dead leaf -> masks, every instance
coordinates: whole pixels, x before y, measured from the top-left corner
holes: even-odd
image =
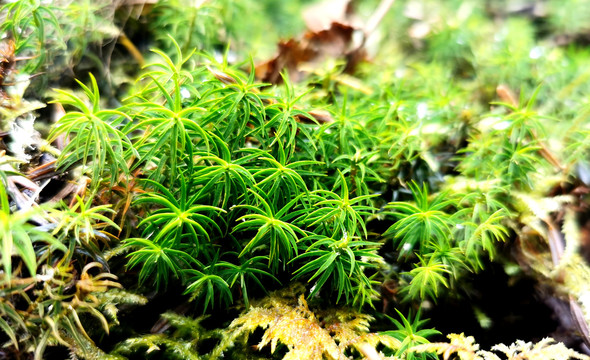
[[[3,89],[4,81],[10,72],[14,70],[15,60],[15,55],[14,57],[15,49],[15,42],[11,39],[5,39],[0,42],[0,95],[5,96]]]
[[[280,75],[281,71],[287,71],[291,80],[295,82],[302,80],[305,74],[301,69],[302,64],[317,64],[328,58],[344,58],[352,51],[351,46],[353,33],[356,29],[351,26],[333,21],[329,29],[316,32],[312,31],[307,31],[300,40],[292,39],[278,43],[279,50],[277,55],[272,59],[257,65],[255,69],[257,78],[264,82],[276,84],[280,83],[282,79]]]
[[[518,107],[518,101],[516,96],[514,92],[508,86],[504,84],[499,84],[496,89],[496,92],[499,98],[504,102],[509,104],[514,107]]]
[[[308,112],[308,114],[312,116],[314,120],[321,124],[330,123],[334,122],[334,120],[329,112],[325,110],[313,110]],[[313,120],[308,118],[301,115],[296,116],[300,122],[307,123],[311,123],[315,122]]]
[[[308,29],[313,32],[317,32],[329,29],[334,22],[345,24],[352,26],[354,26],[352,16],[353,11],[351,1],[349,0],[327,0],[309,6],[304,9],[302,16]]]
[[[228,85],[237,83],[236,82],[236,80],[232,77],[224,72],[221,71],[213,68],[207,65],[206,67],[209,72],[218,80],[224,84]]]
[[[291,80],[296,83],[306,76],[307,72],[301,69],[305,66],[309,68],[317,68],[325,59],[345,59],[344,73],[353,74],[358,64],[367,60],[367,53],[365,47],[366,40],[372,34],[391,7],[395,0],[382,0],[365,24],[354,17],[353,1],[337,0],[328,0],[310,7],[302,14],[309,30],[299,39],[294,38],[279,42],[277,55],[273,58],[259,64],[255,68],[256,77],[262,81],[277,84],[282,81],[280,74],[284,71],[288,72]],[[356,33],[362,35],[361,41],[354,42],[360,38],[353,35]]]

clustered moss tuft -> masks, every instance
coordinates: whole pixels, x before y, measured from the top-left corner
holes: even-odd
[[[578,254],[583,223],[574,215],[587,207],[588,197],[568,194],[573,188],[588,189],[587,52],[576,40],[589,31],[578,16],[567,22],[567,11],[581,11],[576,1],[546,1],[547,14],[535,22],[511,10],[511,0],[486,6],[480,1],[396,1],[375,35],[379,48],[372,60],[358,65],[352,75],[345,56],[309,63],[294,83],[284,71],[279,85],[259,82],[251,51],[265,31],[236,14],[258,12],[287,20],[300,11],[301,3],[283,4],[273,16],[273,2],[163,1],[139,9],[109,1],[57,2],[53,6],[30,0],[18,0],[1,6],[2,53],[0,86],[2,130],[16,139],[25,122],[32,122],[47,102],[57,117],[48,130],[32,130],[31,144],[8,147],[0,151],[0,232],[1,236],[0,325],[7,354],[31,354],[36,360],[56,349],[66,349],[73,358],[122,359],[146,353],[163,358],[214,359],[225,355],[254,358],[265,351],[282,359],[421,358],[442,354],[444,358],[497,359],[495,353],[480,351],[472,338],[450,334],[451,343],[428,343],[439,331],[426,328],[421,309],[404,316],[396,307],[420,309],[459,287],[464,276],[485,270],[487,261],[506,261],[499,250],[504,242],[518,250],[521,261],[570,302],[580,324],[587,324],[587,266]],[[190,310],[160,309],[166,325],[146,335],[123,317],[165,293],[184,296]],[[494,348],[510,358],[586,358],[564,346],[545,339],[535,345],[522,342]],[[52,91],[17,84],[33,72],[47,72],[39,77],[46,83],[67,69],[81,78],[72,89],[61,83]],[[145,27],[155,48],[143,54],[123,32]],[[385,326],[396,329],[370,333],[369,323],[376,318],[383,322],[388,300],[394,300],[396,313]],[[237,312],[235,320],[206,327],[207,318],[228,309]],[[114,40],[109,60],[122,67],[105,66],[93,51],[98,45],[107,49]],[[142,70],[128,70],[122,51],[130,52]],[[360,15],[378,6],[375,0],[356,5]],[[48,196],[43,189],[52,181],[62,187]],[[103,339],[115,330],[117,345]],[[561,221],[566,244],[556,235]],[[384,288],[392,299],[379,299]],[[37,96],[46,103],[23,100]],[[577,276],[563,275],[571,268]]]

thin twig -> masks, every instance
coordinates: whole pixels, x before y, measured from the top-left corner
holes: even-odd
[[[136,61],[141,68],[145,65],[145,61],[143,56],[139,50],[137,48],[123,32],[122,31],[119,37],[119,43],[125,47]]]
[[[544,219],[549,229],[548,237],[552,260],[553,264],[556,268],[559,265],[564,252],[564,242],[562,233],[556,227],[550,219]],[[590,330],[584,316],[584,313],[576,299],[570,294],[569,297],[569,304],[571,315],[575,325],[579,332],[584,342],[590,347]]]
[[[375,11],[371,16],[367,22],[364,29],[364,37],[363,44],[369,36],[373,33],[380,23],[395,1],[396,0],[382,0]]]
[[[587,323],[585,319],[584,313],[579,304],[572,295],[569,295],[569,301],[571,314],[575,324],[583,340],[586,345],[590,346],[590,330]]]

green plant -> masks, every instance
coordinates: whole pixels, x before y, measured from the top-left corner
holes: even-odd
[[[310,129],[298,120],[302,118],[311,119],[312,124],[318,124],[314,117],[307,112],[301,109],[296,104],[307,94],[305,93],[296,96],[295,90],[293,84],[291,84],[287,73],[281,73],[284,84],[283,88],[284,94],[280,97],[275,99],[264,109],[270,121],[265,125],[271,132],[275,139],[269,145],[279,144],[279,160],[282,164],[293,155],[296,149],[297,143],[297,134],[301,138],[312,141]],[[286,154],[283,153],[283,148],[286,149]]]
[[[376,167],[383,163],[383,161],[378,154],[377,150],[369,152],[358,149],[353,154],[344,154],[339,156],[334,159],[334,166],[340,169],[341,172],[345,179],[349,179],[351,191],[349,192],[360,196],[371,195],[371,190],[369,184],[386,182],[374,169]],[[339,184],[338,180],[335,185]]]
[[[343,237],[339,240],[320,235],[311,235],[302,239],[302,243],[310,243],[305,252],[295,257],[292,261],[305,263],[293,273],[295,279],[312,274],[308,281],[315,281],[309,296],[312,297],[318,293],[325,284],[330,289],[337,293],[336,303],[340,302],[342,294],[347,302],[361,306],[366,303],[371,304],[371,300],[376,294],[372,286],[376,283],[366,276],[365,269],[375,267],[375,265],[370,263],[371,259],[380,258],[374,251],[378,244],[367,241],[360,241],[349,238],[345,231]]]
[[[400,255],[409,253],[415,249],[417,251],[423,250],[432,244],[441,243],[449,240],[450,233],[453,222],[451,216],[444,211],[453,201],[447,198],[447,194],[440,194],[433,199],[429,199],[427,184],[423,183],[421,189],[415,182],[408,184],[416,204],[412,204],[407,202],[397,202],[389,203],[386,207],[388,213],[400,219],[384,233],[384,236],[392,235],[396,238],[401,238],[398,244],[398,249],[401,250]]]
[[[238,203],[239,193],[248,198],[248,189],[254,186],[256,181],[252,173],[246,166],[255,159],[262,156],[264,154],[257,149],[252,149],[248,151],[243,149],[245,155],[233,160],[230,151],[226,143],[220,139],[217,135],[211,133],[208,135],[212,138],[217,155],[206,153],[199,157],[199,160],[208,165],[198,166],[193,176],[193,180],[196,186],[202,185],[199,191],[203,196],[212,193],[211,203],[222,208],[227,211],[231,206],[230,204]]]
[[[437,331],[425,328],[421,315],[403,317],[399,308],[421,309],[477,293],[466,280],[495,260],[512,281],[528,274],[570,301],[577,324],[586,324],[588,270],[578,250],[586,230],[587,187],[589,59],[579,16],[564,24],[565,15],[580,6],[569,0],[558,10],[555,1],[546,1],[548,14],[514,12],[508,1],[481,4],[477,1],[355,2],[344,13],[369,20],[362,29],[343,15],[329,29],[311,30],[298,39],[281,41],[276,57],[263,63],[258,55],[275,46],[274,34],[286,34],[285,25],[296,23],[304,1],[174,1],[135,4],[106,1],[56,2],[50,6],[38,1],[17,0],[1,6],[0,111],[7,119],[0,132],[8,154],[0,162],[1,243],[0,326],[6,343],[1,354],[39,358],[60,346],[77,358],[165,357],[170,358],[261,357],[290,358],[380,358],[379,350],[400,359],[425,358],[423,349],[461,357],[496,359],[494,354],[479,352],[469,338],[453,337],[451,345],[426,343]],[[155,300],[148,311],[164,313],[165,324],[142,337],[146,325],[129,322],[127,304],[142,305],[148,299],[125,292],[122,286]],[[504,350],[510,358],[531,354],[579,356],[547,341],[536,347],[520,343]],[[40,68],[57,88],[56,107],[41,111],[44,89],[29,85],[29,73]],[[368,323],[394,307],[400,317],[378,328],[395,328],[380,334],[369,333]],[[88,84],[78,81],[82,94],[66,89],[69,77],[89,71]],[[281,76],[282,84],[264,84],[256,79],[266,68]],[[236,320],[218,317],[220,309],[245,310]],[[59,115],[50,132],[43,128],[51,114]],[[143,48],[154,46],[142,71]],[[516,256],[521,269],[515,278],[511,256]],[[249,50],[249,45],[264,42],[259,54]],[[387,32],[370,31],[381,20]],[[170,297],[187,302],[174,309]],[[305,15],[310,29],[321,24]],[[256,349],[247,339],[260,335]],[[364,36],[360,44],[353,42],[356,33]],[[279,288],[261,301],[257,296]],[[106,337],[115,325],[117,337]],[[365,45],[372,61],[364,61]],[[59,155],[55,166],[48,154]],[[383,6],[393,8],[381,18]],[[116,348],[110,356],[100,349]],[[254,17],[275,21],[247,21]],[[47,207],[55,198],[61,205]],[[203,313],[214,319],[194,318]]]
[[[447,269],[448,266],[436,257],[442,256],[436,252],[426,260],[417,255],[421,263],[415,264],[415,268],[408,273],[412,278],[408,285],[403,290],[409,298],[425,298],[427,295],[435,300],[438,296],[438,291],[441,285],[447,287],[448,287],[448,283],[443,274],[449,274],[452,272]],[[451,263],[460,263],[460,260],[456,260],[451,257],[447,257],[446,259],[451,261]]]
[[[319,189],[311,192],[314,200],[313,206],[317,208],[301,216],[298,220],[310,227],[317,233],[330,237],[340,237],[357,236],[363,238],[367,238],[367,230],[363,216],[368,217],[376,210],[373,206],[362,204],[375,195],[363,195],[351,198],[348,187],[343,175],[340,172],[340,195],[330,190]]]
[[[204,297],[203,311],[207,310],[210,303],[213,308],[216,297],[220,299],[219,302],[223,302],[226,306],[232,303],[233,299],[229,284],[222,278],[214,273],[210,273],[212,267],[208,266],[204,269],[204,272],[198,270],[190,269],[185,270],[184,273],[188,278],[187,282],[189,283],[186,289],[185,293],[191,294],[191,300]]]
[[[68,247],[69,253],[73,255],[75,248],[80,246],[85,249],[91,254],[99,254],[100,250],[98,244],[98,239],[108,243],[110,233],[100,230],[106,228],[111,227],[118,230],[120,229],[113,221],[102,213],[115,213],[108,205],[92,206],[93,196],[89,196],[89,200],[84,200],[78,195],[75,196],[76,202],[70,207],[63,206],[65,210],[56,210],[52,212],[52,215],[59,220],[52,233],[54,236],[59,234],[58,239],[65,244],[69,242]]]
[[[43,65],[46,60],[48,52],[53,52],[61,48],[65,48],[64,38],[59,21],[55,14],[57,7],[44,4],[34,0],[22,0],[3,4],[0,8],[1,19],[0,32],[8,35],[14,39],[14,54],[22,56],[26,56],[35,55],[35,60],[27,63],[23,69],[25,73],[29,74]],[[45,46],[49,39],[53,41],[52,46]]]
[[[192,71],[183,69],[190,66],[189,62],[194,51],[185,56],[177,43],[173,40],[176,52],[176,61],[172,60],[169,56],[157,49],[151,50],[161,57],[162,61],[147,65],[149,69],[138,81],[148,80],[134,97],[139,101],[128,105],[135,112],[136,122],[130,122],[126,129],[126,133],[131,136],[139,132],[138,138],[133,140],[133,149],[136,149],[138,159],[132,169],[141,166],[145,167],[154,162],[161,172],[168,172],[170,176],[168,180],[172,183],[176,178],[176,169],[182,162],[183,154],[188,154],[190,159],[193,152],[193,141],[201,141],[208,145],[208,135],[203,128],[194,118],[203,108],[196,106],[183,107],[183,92],[189,90],[196,74]]]
[[[540,163],[539,158],[535,156],[540,148],[533,145],[525,145],[525,146],[509,144],[505,144],[497,157],[497,161],[502,164],[502,171],[506,176],[503,177],[507,183],[522,186],[532,187],[532,182],[529,174],[534,173]]]
[[[279,284],[279,280],[266,270],[267,269],[268,257],[264,256],[253,256],[255,257],[247,258],[241,257],[239,265],[230,262],[220,261],[215,265],[220,269],[219,274],[231,288],[238,284],[243,297],[244,303],[247,309],[249,306],[248,289],[251,283],[256,283],[262,290],[267,291],[258,277],[272,279]],[[236,256],[240,254],[232,253],[234,254],[229,253],[228,255]]]
[[[427,357],[423,354],[416,356],[412,350],[414,347],[429,343],[427,338],[441,333],[439,331],[432,329],[424,329],[423,327],[427,320],[420,320],[420,311],[412,318],[411,312],[406,319],[400,311],[396,310],[401,320],[401,322],[393,318],[388,317],[396,326],[397,330],[386,331],[381,334],[392,336],[400,342],[400,345],[396,353],[396,357],[405,354],[407,359],[411,360],[417,358],[424,359]]]
[[[300,194],[306,194],[309,200],[309,192],[307,184],[304,180],[304,176],[309,177],[317,174],[306,169],[306,167],[319,164],[318,162],[309,160],[305,161],[288,161],[289,158],[283,149],[282,143],[279,143],[278,150],[278,157],[274,158],[269,153],[265,156],[260,156],[259,160],[265,161],[267,165],[253,173],[254,179],[259,179],[256,185],[261,191],[272,196],[271,200],[273,204],[283,204],[289,202],[292,198],[296,197]]]
[[[0,180],[0,220],[2,252],[1,250],[3,274],[0,282],[4,284],[10,283],[12,279],[13,265],[12,258],[15,253],[26,266],[30,276],[35,276],[38,264],[38,255],[34,248],[34,243],[45,243],[45,246],[53,249],[65,251],[65,247],[56,239],[52,235],[30,223],[37,217],[43,216],[39,208],[32,208],[28,210],[14,213],[11,210],[4,181]]]
[[[298,250],[297,246],[298,236],[305,235],[305,232],[293,224],[283,220],[299,199],[296,197],[280,209],[275,208],[265,200],[263,196],[252,190],[252,194],[257,198],[262,209],[251,205],[238,205],[238,207],[247,209],[252,212],[237,219],[238,224],[233,228],[233,232],[240,231],[256,231],[256,235],[247,243],[240,254],[242,256],[248,253],[253,253],[256,248],[262,245],[268,246],[269,260],[269,268],[276,272],[281,264],[284,269],[288,261],[296,255]]]
[[[475,267],[484,268],[479,258],[479,254],[484,250],[488,253],[490,258],[493,258],[495,251],[495,243],[506,239],[508,235],[508,229],[501,223],[506,216],[506,212],[503,208],[490,214],[489,213],[479,214],[474,213],[472,221],[462,223],[465,236],[464,240],[458,244],[463,248],[467,258],[472,259],[476,263]]]
[[[193,195],[189,193],[189,183],[184,179],[185,174],[180,174],[180,188],[175,195],[159,183],[148,179],[144,180],[147,184],[159,192],[144,193],[136,200],[136,204],[151,204],[157,207],[139,223],[139,227],[144,227],[143,234],[144,238],[132,238],[125,240],[124,247],[136,249],[128,255],[130,268],[142,264],[139,281],[144,282],[155,270],[156,286],[158,289],[161,284],[165,286],[171,273],[178,276],[178,272],[192,263],[198,263],[196,259],[201,252],[207,258],[211,259],[210,230],[222,232],[217,223],[209,217],[216,212],[221,212],[225,210],[211,206],[198,204],[199,193]]]
[[[94,189],[105,175],[111,174],[111,185],[117,179],[117,175],[121,173],[128,175],[129,171],[127,164],[128,152],[135,153],[136,151],[127,137],[120,129],[125,122],[132,119],[125,113],[118,110],[100,110],[100,95],[96,79],[90,73],[91,89],[78,81],[83,90],[84,94],[90,103],[90,106],[81,98],[69,92],[58,89],[54,90],[61,96],[56,102],[74,107],[78,111],[70,111],[62,117],[59,120],[49,136],[49,142],[56,140],[58,136],[63,136],[70,140],[60,154],[58,161],[62,169],[67,170],[79,162],[84,166],[88,165],[92,174],[92,185]]]
[[[203,124],[210,124],[215,128],[220,129],[221,137],[227,144],[231,151],[244,147],[248,138],[252,137],[264,144],[269,137],[265,130],[266,126],[264,122],[265,112],[263,101],[263,96],[258,89],[264,85],[256,82],[254,76],[255,72],[251,71],[246,80],[242,72],[236,71],[224,64],[220,64],[223,68],[219,71],[210,67],[208,69],[217,80],[212,87],[202,94],[202,101],[198,103],[205,108],[215,108],[217,112],[210,112],[204,119]]]

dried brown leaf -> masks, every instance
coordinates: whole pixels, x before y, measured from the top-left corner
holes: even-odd
[[[302,15],[308,29],[313,32],[318,32],[324,30],[329,29],[333,22],[344,23],[349,25],[353,25],[350,21],[352,11],[351,2],[350,0],[327,0],[317,3],[315,3],[305,8]]]
[[[272,59],[257,65],[255,70],[257,78],[265,82],[276,84],[282,81],[280,74],[284,71],[288,72],[291,80],[297,82],[303,79],[305,72],[300,68],[304,64],[318,64],[328,58],[347,58],[352,52],[351,46],[353,37],[353,33],[356,29],[352,26],[337,22],[332,22],[329,29],[317,31],[307,31],[300,40],[292,39],[278,43],[278,54]],[[356,57],[355,62],[360,61]]]

